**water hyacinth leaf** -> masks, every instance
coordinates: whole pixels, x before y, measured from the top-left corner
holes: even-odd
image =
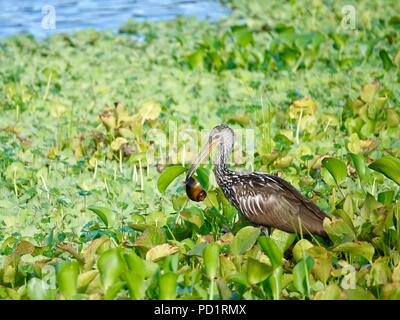
[[[112,142],[110,146],[111,146],[111,149],[115,151],[120,150],[121,146],[129,142],[128,141],[128,140],[122,137],[119,137],[117,138]]]
[[[144,278],[149,278],[153,276],[158,272],[159,268],[157,264],[151,261],[145,260],[136,255],[133,251],[129,251],[124,253],[124,257],[129,269],[135,272]]]
[[[160,244],[162,244],[166,242],[166,235],[164,231],[160,228],[156,227],[146,227],[146,228],[141,235],[137,237],[135,242],[135,246],[144,248],[149,249]]]
[[[196,207],[189,207],[191,208],[187,208],[182,211],[181,212],[181,216],[184,220],[193,224],[198,228],[200,228],[204,222],[204,216],[203,211]]]
[[[195,246],[185,254],[190,255],[202,256],[203,254],[204,249],[208,246],[208,244],[207,242],[203,242]]]
[[[359,154],[349,153],[349,155],[353,163],[357,173],[361,181],[364,177],[366,172],[364,162],[362,158]]]
[[[261,236],[258,240],[259,243],[264,252],[269,258],[271,262],[274,269],[275,269],[281,266],[283,259],[283,253],[282,251],[277,244],[274,239],[265,236]]]
[[[236,282],[237,283],[242,285],[246,287],[249,287],[250,285],[248,281],[248,276],[246,272],[241,272],[232,275],[228,277],[228,281]]]
[[[274,300],[279,300],[281,291],[283,286],[282,285],[282,281],[283,269],[282,267],[278,267],[272,271],[272,273],[269,277],[267,281],[269,287],[271,291],[272,296]]]
[[[220,258],[220,266],[221,276],[226,279],[237,272],[237,270],[234,264],[231,259],[223,255],[221,255]]]
[[[175,253],[179,251],[179,247],[170,245],[171,244],[162,244],[154,247],[149,250],[146,254],[146,260],[155,261],[157,261],[165,257]]]
[[[241,47],[245,47],[254,41],[252,33],[245,24],[241,26],[233,26],[232,29],[232,33],[236,43]]]
[[[311,272],[314,274],[315,278],[325,283],[328,281],[332,267],[332,254],[323,247],[313,246],[307,250],[307,253],[313,258],[314,262],[314,266]]]
[[[232,255],[240,255],[242,254],[251,248],[252,248],[260,234],[260,230],[261,229],[250,226],[246,226],[238,231],[238,232],[235,236],[230,246],[230,248]]]
[[[37,278],[34,278],[30,279],[27,285],[27,294],[30,300],[54,300],[56,297],[56,289],[52,289],[49,284],[48,284],[43,280]]]
[[[375,82],[364,85],[362,88],[360,94],[362,100],[367,103],[371,103],[373,100],[378,89],[380,85],[379,82]]]
[[[342,161],[335,158],[324,158],[322,161],[323,166],[327,169],[332,176],[338,185],[339,184],[344,180],[344,179],[347,175],[347,169],[346,165]]]
[[[159,299],[164,300],[172,300],[176,298],[176,285],[177,279],[178,277],[176,273],[172,272],[168,272],[160,277],[159,283],[160,289],[160,294]]]
[[[57,271],[57,283],[61,293],[67,299],[72,299],[75,294],[77,293],[79,268],[79,263],[76,261],[73,261],[60,265]]]
[[[160,116],[161,110],[161,105],[159,102],[153,101],[146,101],[140,108],[138,113],[142,118],[142,122],[143,122],[147,120],[155,120]]]
[[[391,271],[389,267],[389,261],[388,257],[378,257],[380,258],[376,259],[372,265],[371,272],[371,285],[374,286],[378,286],[387,284],[390,281],[391,277]]]
[[[165,225],[167,220],[167,216],[164,212],[158,211],[154,211],[147,216],[145,220],[147,225],[155,225],[155,227],[161,227]]]
[[[93,281],[98,274],[98,271],[96,270],[91,270],[87,271],[78,275],[77,284],[78,291],[79,290],[85,290],[89,284]]]
[[[158,190],[162,193],[164,193],[168,186],[180,175],[187,170],[185,167],[181,166],[172,166],[165,168],[163,172],[160,175],[157,182],[157,186]]]
[[[357,288],[355,289],[349,289],[345,290],[345,293],[347,300],[376,300],[376,298],[369,292],[362,288]]]
[[[400,160],[392,156],[385,156],[370,164],[369,167],[370,168],[385,175],[387,177],[395,182],[399,185],[400,185]]]
[[[102,253],[97,263],[103,285],[106,291],[115,283],[118,281],[121,275],[124,271],[124,261],[121,256],[120,251],[117,247],[106,251]]]
[[[333,284],[329,284],[324,290],[317,293],[315,297],[316,300],[339,300],[341,297],[341,292],[340,288],[337,285]]]
[[[105,293],[104,298],[104,300],[114,300],[117,296],[118,294],[121,290],[124,285],[124,282],[122,281],[118,281],[113,284],[113,285],[109,287]]]
[[[108,208],[104,207],[96,206],[89,206],[88,209],[96,214],[106,226],[106,227],[110,227],[108,226],[112,225],[113,217],[112,210]]]
[[[31,243],[25,240],[21,240],[23,241],[20,241],[16,248],[14,252],[17,255],[22,256],[26,254],[31,254],[34,252],[35,248],[35,246]]]
[[[365,258],[371,263],[375,250],[373,246],[369,243],[364,241],[357,241],[359,242],[354,242],[344,243],[337,246],[333,249],[333,251],[338,252],[344,252],[349,253],[356,256],[361,256]]]
[[[209,279],[214,279],[217,275],[220,263],[219,258],[220,247],[219,245],[215,243],[211,243],[204,249],[203,254],[204,263],[207,275]]]
[[[379,52],[379,55],[381,59],[385,70],[389,70],[390,68],[394,66],[394,64],[387,51],[383,49],[382,48]]]
[[[84,264],[84,271],[87,271],[91,269],[95,261],[97,251],[101,248],[104,243],[110,241],[108,237],[104,236],[101,237],[94,240],[83,250],[82,254],[84,258],[85,263]]]
[[[299,261],[305,257],[306,255],[307,250],[313,247],[313,244],[307,240],[306,239],[302,239],[297,242],[292,251],[294,257],[296,261]]]
[[[294,286],[298,292],[299,292],[304,296],[309,296],[310,294],[310,287],[309,274],[311,271],[313,267],[314,263],[312,257],[308,256],[298,262],[293,269],[293,282]]]
[[[247,264],[247,268],[248,282],[252,285],[256,284],[265,280],[270,274],[272,270],[272,268],[266,264],[259,261],[250,257],[249,256]]]
[[[128,288],[130,295],[132,299],[139,300],[144,299],[146,289],[144,276],[134,271],[130,270],[124,273],[123,277],[127,283]]]
[[[385,191],[378,194],[378,201],[383,204],[386,205],[388,205],[392,203],[394,198],[395,193],[394,190],[387,190],[389,191]]]
[[[332,220],[327,218],[324,219],[323,223],[323,227],[325,231],[326,231],[330,239],[335,243],[343,243],[352,241],[356,239],[356,235],[354,231],[350,225],[346,223],[343,219],[341,219],[334,217]]]
[[[203,50],[198,50],[194,52],[187,56],[187,61],[192,68],[202,67],[204,58],[205,55]]]
[[[276,229],[272,232],[271,237],[271,239],[273,239],[283,254],[289,248],[296,239],[296,234],[292,233],[290,233],[277,229]]]
[[[206,168],[199,167],[196,171],[197,178],[203,188],[207,191],[209,187],[209,181],[210,171]]]

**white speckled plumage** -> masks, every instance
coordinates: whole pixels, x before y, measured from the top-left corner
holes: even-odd
[[[327,215],[310,200],[306,198],[298,191],[286,181],[278,177],[268,174],[260,172],[256,172],[248,174],[244,174],[232,171],[227,168],[226,161],[233,145],[234,137],[232,129],[225,125],[221,125],[214,128],[210,135],[210,140],[218,141],[220,149],[216,159],[214,171],[218,185],[220,186],[226,198],[242,213],[252,222],[259,225],[272,226],[288,232],[300,232],[300,228],[303,234],[311,233],[326,236],[326,233],[323,228],[323,220]]]

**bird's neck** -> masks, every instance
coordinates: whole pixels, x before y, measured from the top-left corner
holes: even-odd
[[[216,158],[214,171],[217,179],[218,184],[222,183],[224,178],[230,171],[227,166],[228,156],[228,155],[231,150],[231,148],[225,145],[221,145],[219,152]]]

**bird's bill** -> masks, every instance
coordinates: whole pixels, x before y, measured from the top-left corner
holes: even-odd
[[[186,181],[192,176],[199,166],[207,157],[211,152],[211,151],[215,146],[217,144],[215,140],[208,140],[208,141],[199,154],[195,160],[192,164],[187,173],[186,177]]]

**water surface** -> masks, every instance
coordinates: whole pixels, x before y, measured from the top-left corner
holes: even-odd
[[[115,31],[130,18],[141,20],[160,20],[169,19],[179,16],[192,16],[202,19],[216,20],[227,14],[229,10],[220,4],[218,0],[85,0],[81,1],[71,0],[0,0],[0,38],[20,33],[30,33],[37,37],[42,38],[57,32],[70,32],[91,27],[99,30],[110,29]],[[55,20],[50,19],[55,16]]]

